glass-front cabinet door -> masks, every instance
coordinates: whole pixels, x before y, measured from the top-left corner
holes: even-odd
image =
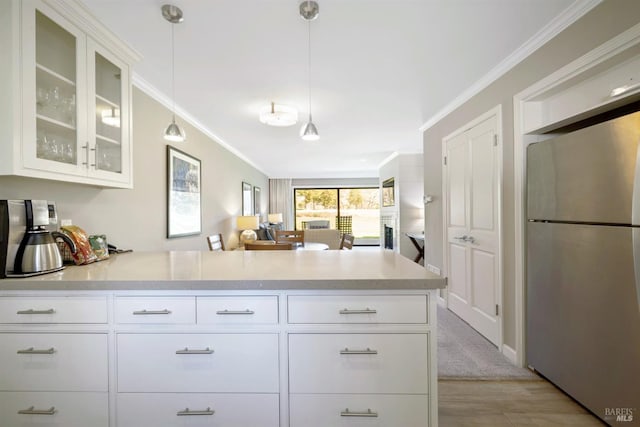
[[[89,93],[91,98],[89,106],[89,140],[93,142],[90,152],[91,173],[102,178],[118,181],[127,179],[129,175],[129,129],[129,103],[122,100],[129,100],[129,86],[127,65],[113,56],[110,52],[91,40],[88,40],[89,64]]]
[[[43,5],[26,2],[22,6],[26,8],[33,7],[23,13],[23,25],[36,36],[23,39],[24,66],[23,71],[24,84],[23,113],[24,128],[23,153],[25,166],[71,174],[84,174],[86,165],[82,165],[82,141],[86,141],[86,133],[83,129],[82,122],[87,117],[81,113],[86,110],[85,94],[86,90],[85,80],[79,77],[84,75],[86,66],[80,53],[86,51],[85,38],[79,29],[69,23],[61,16]]]
[[[85,32],[46,2],[39,0],[22,0],[21,4],[22,48],[22,167],[32,176],[116,187],[131,187],[131,115],[130,111],[131,99],[130,66],[118,52],[127,48],[102,38],[104,31]]]

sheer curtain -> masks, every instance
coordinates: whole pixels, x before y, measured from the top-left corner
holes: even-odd
[[[269,179],[269,213],[283,213],[283,226],[285,230],[294,230],[293,207],[293,200],[292,179]]]

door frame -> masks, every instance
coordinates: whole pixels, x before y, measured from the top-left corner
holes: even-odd
[[[503,176],[503,136],[502,113],[502,105],[499,104],[454,131],[442,139],[442,148],[441,152],[442,160],[441,170],[442,174],[442,207],[443,211],[442,224],[443,236],[442,245],[444,276],[449,276],[449,258],[447,249],[448,235],[447,219],[448,215],[448,195],[447,190],[448,182],[445,166],[446,146],[449,141],[495,115],[496,120],[497,156],[497,187],[496,191],[497,203],[497,231],[498,237],[497,242],[498,248],[497,252],[498,272],[497,280],[499,308],[498,322],[499,328],[498,350],[512,360],[512,350],[504,345],[504,322],[503,267]],[[440,303],[447,307],[449,295],[447,287],[441,293]]]

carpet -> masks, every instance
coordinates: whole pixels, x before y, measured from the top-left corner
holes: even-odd
[[[495,346],[448,309],[438,306],[438,379],[524,379],[539,380],[538,376],[527,369],[516,367],[503,355],[499,352]]]

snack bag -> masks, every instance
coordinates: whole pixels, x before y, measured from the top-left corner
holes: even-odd
[[[74,261],[76,265],[88,264],[97,261],[97,256],[93,251],[90,244],[87,233],[81,228],[72,224],[71,226],[65,226],[61,227],[61,231],[70,237],[75,242],[76,248],[76,252],[72,254]]]
[[[90,244],[93,251],[96,255],[98,261],[103,260],[109,258],[109,253],[107,243],[106,235],[90,235],[89,240]]]

